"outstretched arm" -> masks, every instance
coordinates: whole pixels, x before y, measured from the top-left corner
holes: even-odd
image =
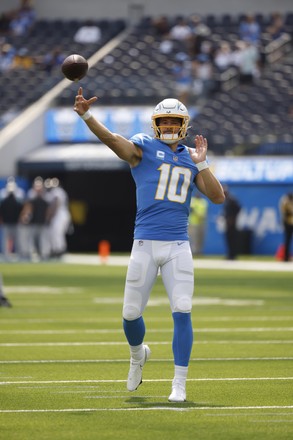
[[[101,123],[97,121],[90,111],[90,106],[97,101],[98,97],[93,97],[88,100],[84,98],[82,91],[82,87],[80,87],[75,98],[74,110],[85,122],[91,131],[99,138],[101,142],[108,146],[118,157],[128,162],[132,167],[137,165],[140,161],[142,156],[142,150],[130,141],[119,134],[113,133],[109,130]]]
[[[216,177],[211,171],[206,162],[207,148],[208,146],[207,139],[200,135],[195,136],[195,149],[189,148],[189,152],[190,156],[193,161],[197,166],[200,172],[196,175],[196,184],[197,188],[215,204],[220,204],[224,202],[225,198],[224,192],[221,184]]]

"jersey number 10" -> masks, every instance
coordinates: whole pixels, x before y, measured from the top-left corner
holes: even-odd
[[[181,203],[185,203],[188,192],[189,187],[192,174],[190,169],[181,167],[173,167],[169,164],[164,163],[157,169],[160,171],[160,175],[155,197],[156,200],[163,200],[166,196],[169,201]]]

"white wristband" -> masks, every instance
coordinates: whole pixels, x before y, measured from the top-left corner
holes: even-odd
[[[206,160],[201,162],[200,162],[196,164],[197,168],[199,172],[205,169],[209,168],[209,166]]]
[[[87,110],[83,115],[79,115],[81,118],[82,119],[85,121],[92,117],[92,114],[90,110]]]

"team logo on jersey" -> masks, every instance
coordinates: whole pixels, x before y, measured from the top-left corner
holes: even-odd
[[[173,156],[173,159],[176,163],[178,161],[178,157],[177,156]]]
[[[165,153],[163,151],[157,150],[156,154],[156,158],[159,159],[163,160],[165,157]]]

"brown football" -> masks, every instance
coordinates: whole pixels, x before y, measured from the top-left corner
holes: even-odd
[[[70,80],[73,81],[77,81],[81,79],[87,74],[88,68],[88,63],[86,59],[82,56],[77,54],[73,54],[71,55],[70,55],[66,58],[65,59],[62,64],[62,71],[65,77]]]

